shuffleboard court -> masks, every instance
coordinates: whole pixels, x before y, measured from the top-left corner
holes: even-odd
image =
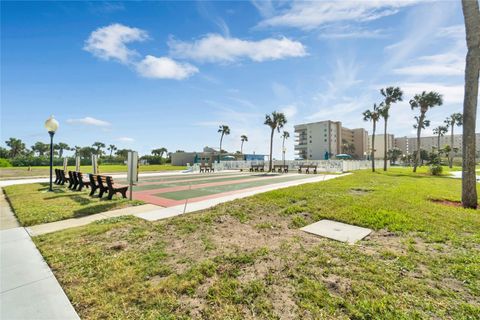
[[[153,204],[165,207],[169,207],[182,204],[188,199],[189,202],[194,202],[256,189],[263,187],[292,181],[296,181],[313,177],[315,175],[309,174],[282,174],[242,173],[238,173],[218,174],[220,173],[208,174],[191,174],[187,176],[180,175],[151,179],[153,178],[140,179],[139,183],[134,187],[133,191],[134,199],[141,200]]]

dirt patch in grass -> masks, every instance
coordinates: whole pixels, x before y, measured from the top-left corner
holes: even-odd
[[[349,192],[350,194],[355,195],[366,195],[374,191],[373,189],[359,188],[351,188]]]
[[[462,203],[461,201],[457,201],[445,199],[430,199],[431,202],[447,206],[451,207],[462,208],[463,208]],[[480,211],[480,207],[476,209]]]

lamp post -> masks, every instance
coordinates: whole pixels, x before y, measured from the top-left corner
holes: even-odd
[[[53,115],[47,119],[45,123],[45,127],[47,130],[50,136],[50,173],[49,192],[53,191],[52,185],[53,165],[53,138],[55,133],[59,126],[59,125],[58,121],[54,119]]]

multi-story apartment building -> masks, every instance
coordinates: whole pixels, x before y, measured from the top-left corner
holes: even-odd
[[[433,136],[421,137],[421,148],[428,151],[436,150],[439,144],[441,149],[447,145],[451,146],[451,136],[447,134],[447,135],[440,137],[440,142],[437,136]],[[395,139],[395,147],[399,148],[404,155],[413,154],[417,149],[417,139],[414,137],[400,137]],[[463,135],[459,134],[454,136],[454,141],[453,145],[456,150],[455,156],[460,156],[462,153],[462,136]],[[476,148],[478,154],[480,151],[480,133],[476,133]]]
[[[384,142],[385,136],[384,134],[377,134],[379,135],[375,135],[375,147],[374,145],[375,153],[375,158],[378,159],[383,159],[384,155],[385,146]],[[394,143],[395,139],[393,134],[387,134],[387,151],[394,148]],[[372,147],[372,138],[371,134],[368,138],[368,152],[371,153]]]
[[[363,128],[353,129],[343,128],[341,122],[327,120],[325,121],[296,125],[295,128],[296,139],[295,150],[299,158],[311,160],[320,160],[327,159],[343,152],[342,148],[344,144],[352,144],[354,147],[354,152],[352,152],[357,158],[362,158],[368,146],[368,134]]]

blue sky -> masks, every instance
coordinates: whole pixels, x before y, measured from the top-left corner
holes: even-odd
[[[286,128],[292,135],[287,144],[288,156],[293,155],[293,124],[327,119],[341,121],[345,126],[370,128],[370,124],[362,121],[361,112],[380,100],[379,88],[396,84],[404,90],[405,101],[393,106],[389,131],[397,136],[413,135],[414,112],[409,109],[408,101],[416,92],[435,90],[444,95],[444,105],[428,112],[431,128],[441,123],[448,114],[462,111],[464,59],[466,52],[463,18],[459,1],[373,1],[289,2],[250,1],[226,2],[1,2],[1,130],[2,142],[12,136],[23,139],[29,146],[36,142],[49,140],[42,123],[52,113],[61,123],[55,140],[82,146],[98,141],[148,153],[152,148],[165,147],[170,150],[200,150],[206,145],[215,147],[219,144],[218,124],[228,124],[232,133],[224,139],[224,147],[230,151],[240,150],[240,134],[250,137],[244,148],[245,152],[268,153],[269,129],[263,123],[265,114],[275,110],[284,111],[289,119]],[[280,157],[280,134],[275,139],[275,156]]]

